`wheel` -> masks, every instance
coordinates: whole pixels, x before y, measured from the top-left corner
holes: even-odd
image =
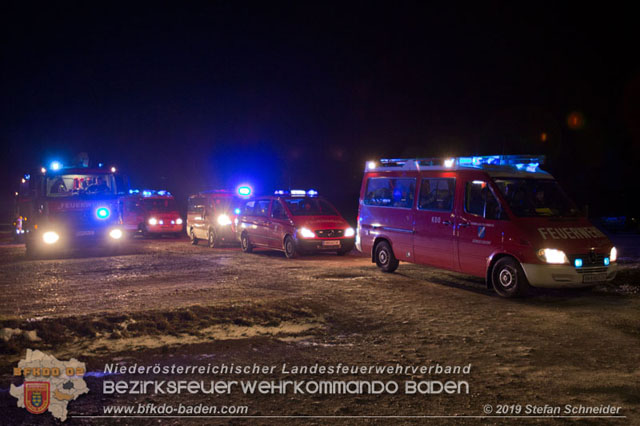
[[[241,248],[243,252],[247,253],[251,253],[253,249],[253,247],[250,242],[249,238],[246,232],[244,232],[241,236]]]
[[[144,225],[141,225],[141,230],[143,238],[150,238],[150,234],[146,225],[142,224]]]
[[[26,250],[26,255],[28,258],[32,258],[32,259],[40,257],[41,252],[35,243],[30,240],[32,239],[27,239],[26,244],[25,242]]]
[[[195,230],[191,229],[189,235],[191,244],[193,245],[197,245],[199,241],[199,239],[195,237],[194,231]]]
[[[208,233],[208,239],[207,243],[208,247],[212,248],[216,248],[220,245],[218,240],[214,229],[210,229]]]
[[[376,245],[375,254],[375,261],[378,267],[384,272],[390,273],[395,271],[398,268],[399,262],[396,258],[391,247],[388,242],[382,241]]]
[[[291,236],[287,235],[285,238],[284,243],[284,248],[285,256],[290,259],[296,257],[297,253],[296,252],[296,247],[295,242]]]
[[[491,275],[491,282],[496,293],[503,297],[514,297],[523,296],[527,294],[529,287],[528,282],[520,264],[514,259],[510,257],[503,257],[497,261],[492,270]]]

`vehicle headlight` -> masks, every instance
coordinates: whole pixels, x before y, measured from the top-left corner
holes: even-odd
[[[610,262],[616,262],[617,260],[617,249],[614,247],[613,246],[610,252]]]
[[[543,261],[547,263],[556,264],[564,264],[569,262],[567,256],[563,251],[555,249],[546,248],[539,250],[537,254],[539,258]]]
[[[44,243],[48,244],[52,244],[56,243],[59,239],[59,235],[55,232],[51,231],[47,231],[42,236]]]
[[[183,221],[181,218],[177,218],[179,219],[176,219],[175,223],[179,225],[180,225],[184,222]]]
[[[298,232],[302,238],[314,238],[316,237],[315,233],[307,228],[303,228],[305,227],[301,228],[300,228]]]
[[[113,239],[117,240],[122,238],[123,234],[122,230],[115,228],[117,229],[113,229],[109,232],[109,236]]]
[[[351,237],[355,235],[355,230],[352,228],[350,227],[345,230],[344,235],[346,237]]]
[[[148,220],[149,225],[157,225],[158,221],[156,218],[153,217]]]
[[[219,218],[217,219],[218,223],[222,226],[226,226],[231,224],[232,222],[228,215],[224,214],[221,215],[217,217]]]

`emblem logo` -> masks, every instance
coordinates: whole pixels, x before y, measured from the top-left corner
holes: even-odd
[[[25,407],[31,414],[40,414],[45,412],[49,406],[50,398],[50,382],[24,382],[24,401]]]
[[[486,233],[486,227],[484,226],[479,226],[478,229],[478,238],[484,238]]]

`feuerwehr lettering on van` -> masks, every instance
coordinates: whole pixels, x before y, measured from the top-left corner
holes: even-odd
[[[543,239],[582,239],[601,238],[606,236],[595,227],[558,227],[554,228],[548,227],[537,228]]]

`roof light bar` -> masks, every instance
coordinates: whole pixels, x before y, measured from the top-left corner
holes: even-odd
[[[468,168],[505,167],[514,167],[518,170],[529,172],[541,172],[539,166],[545,162],[545,155],[491,155],[489,156],[475,156],[444,158],[423,158],[393,159],[381,159],[378,164],[372,161],[367,162],[366,170],[379,169],[377,170],[393,169],[414,170],[423,167],[441,167],[452,168],[457,167]]]

